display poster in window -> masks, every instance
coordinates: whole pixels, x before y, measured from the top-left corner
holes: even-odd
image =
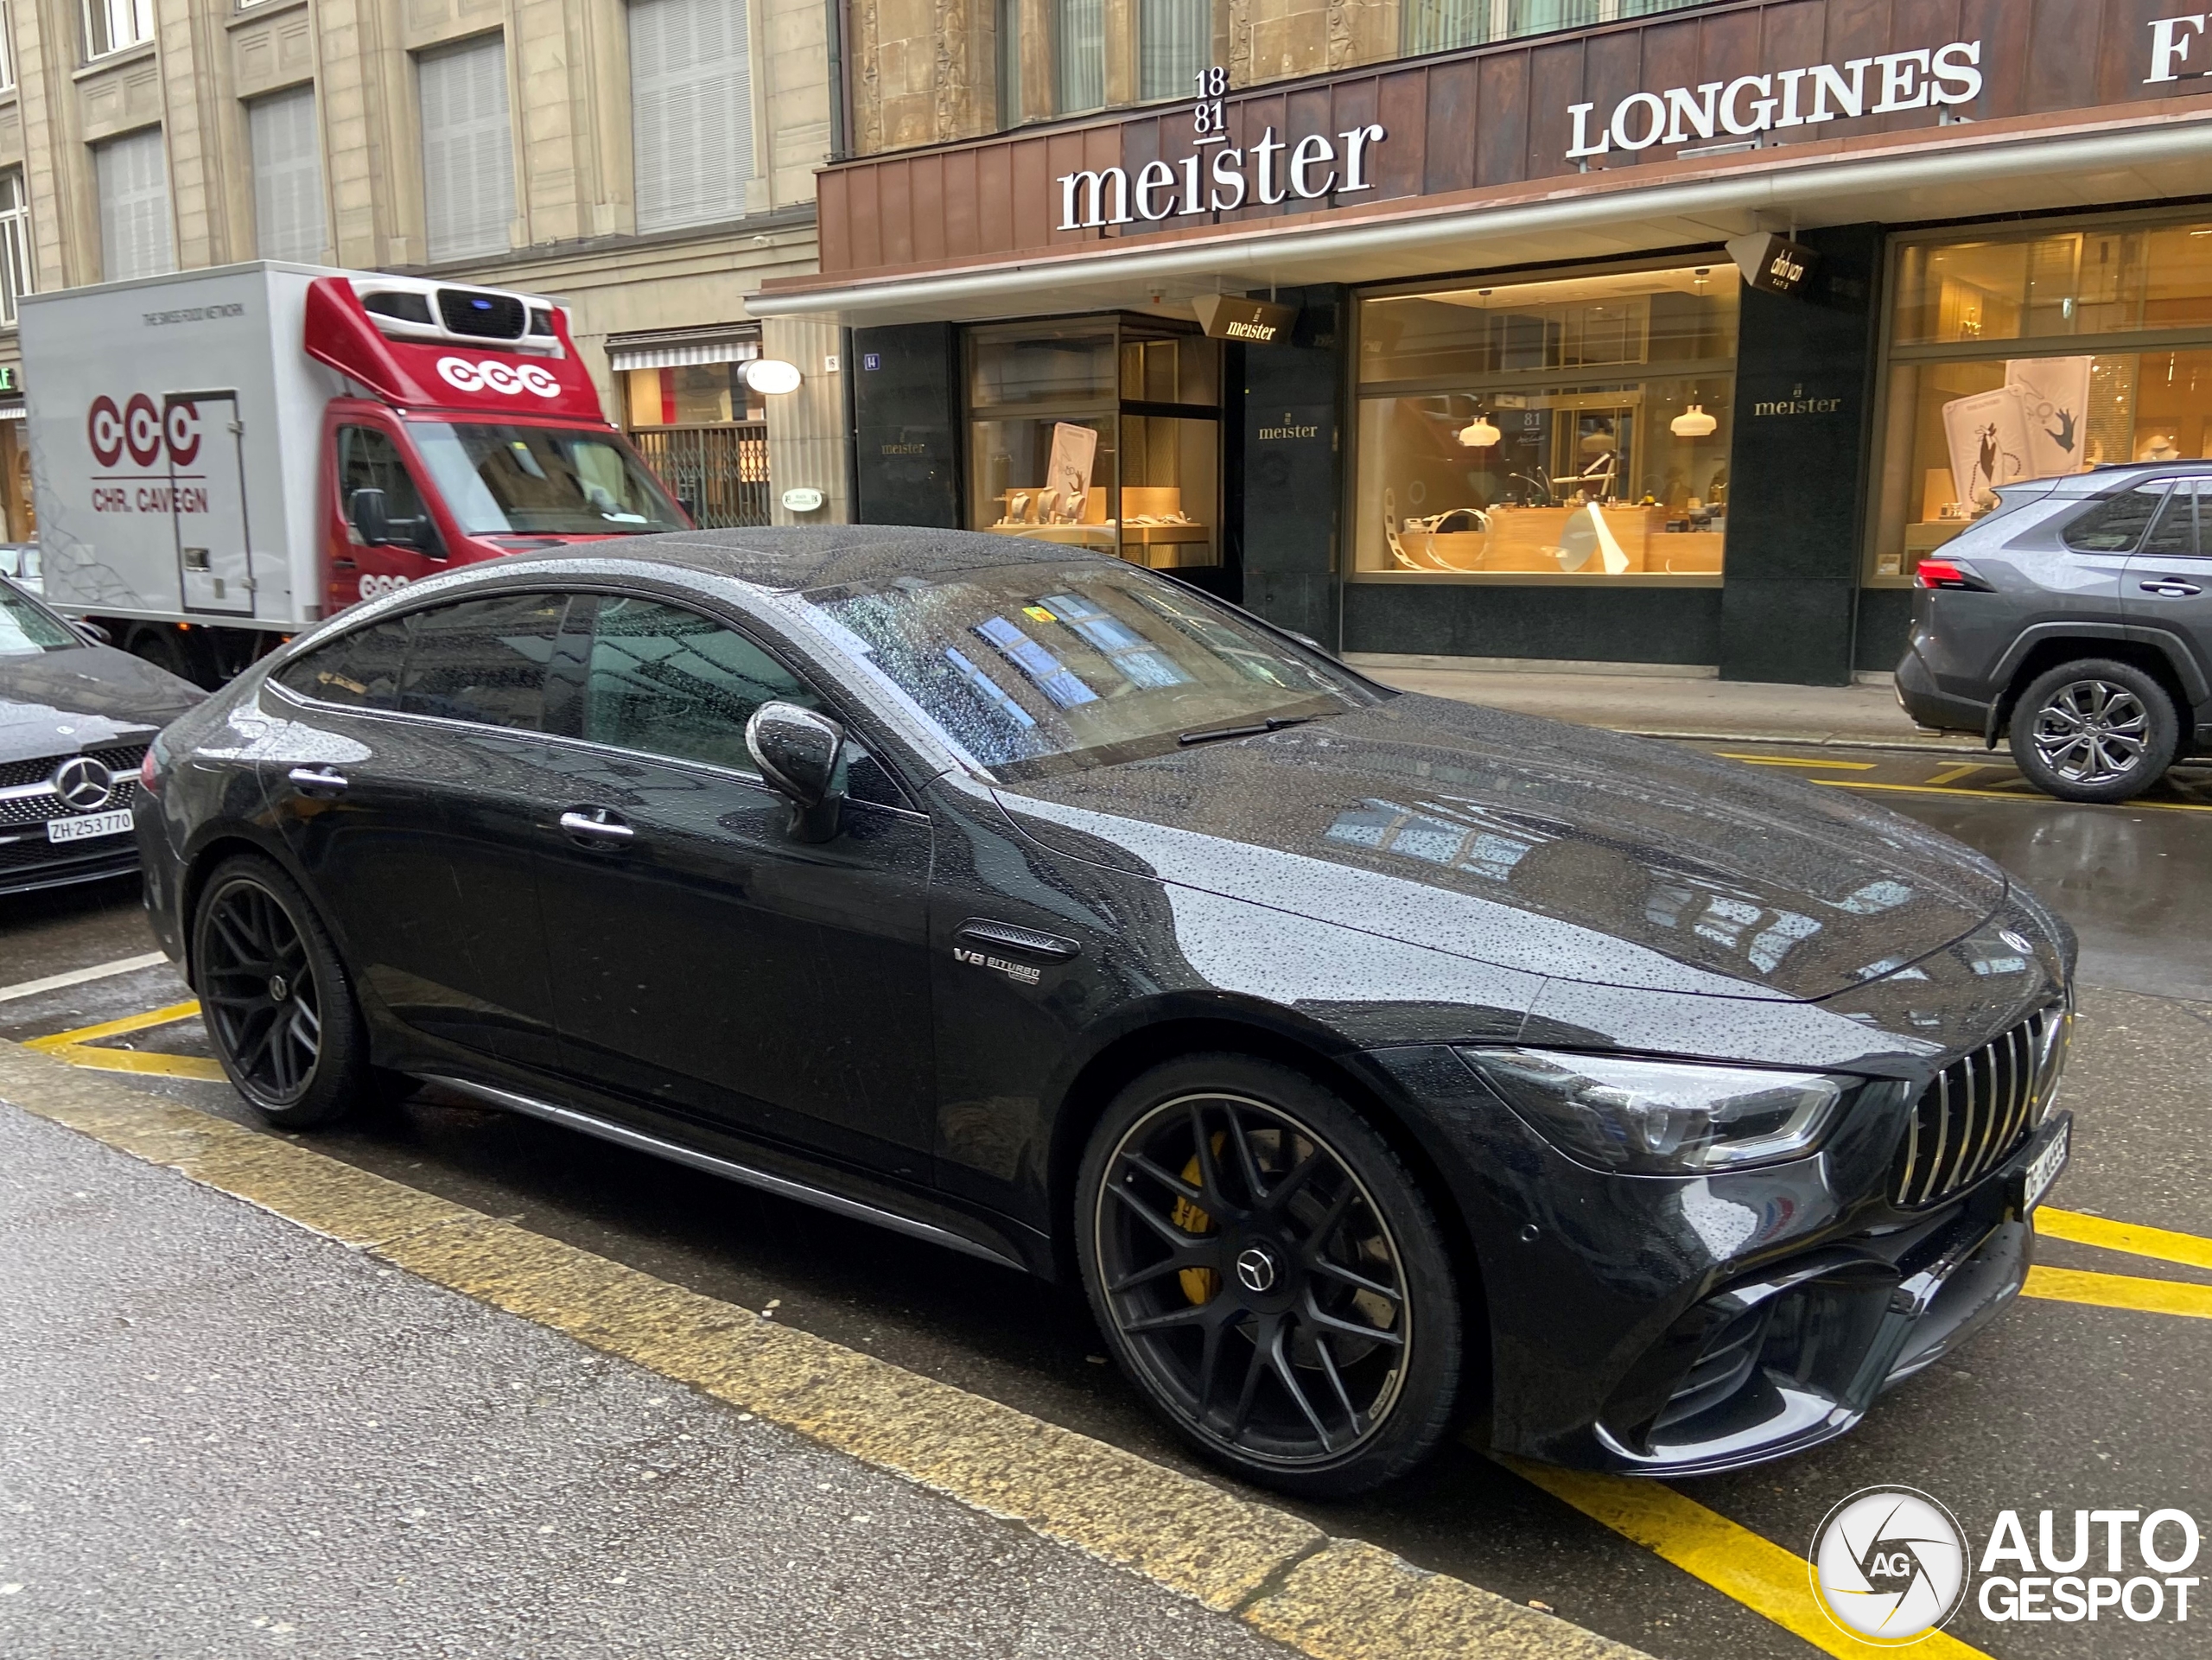
[[[1954,481],[1960,502],[1970,507],[1984,506],[1983,497],[2029,474],[2030,437],[2024,400],[2017,391],[2005,387],[1949,401],[1942,409]]]
[[[2086,415],[2089,398],[2093,357],[2083,355],[2053,359],[2007,360],[2005,391],[2019,398],[2027,433],[2026,476],[2036,478],[2060,476],[2080,471],[2084,465]]]
[[[1090,489],[1099,436],[1095,429],[1067,423],[1056,423],[1046,474],[1044,499],[1053,506],[1053,517],[1070,523],[1082,519],[1082,506]]]

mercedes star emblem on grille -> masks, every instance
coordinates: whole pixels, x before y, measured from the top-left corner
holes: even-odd
[[[79,756],[64,760],[51,774],[50,785],[67,806],[79,812],[89,812],[107,805],[113,793],[113,774],[105,765],[88,757]]]

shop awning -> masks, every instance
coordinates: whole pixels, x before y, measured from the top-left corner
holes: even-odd
[[[875,273],[841,282],[834,275],[791,279],[747,297],[753,315],[822,317],[855,326],[1156,307],[1184,311],[1192,296],[1324,283],[1367,283],[1530,264],[1599,259],[1713,244],[1745,232],[1873,221],[1892,226],[2012,213],[2103,210],[2118,204],[2201,196],[2212,156],[2212,109],[2149,118],[2108,110],[2066,125],[2037,116],[1789,146],[1501,187],[1442,199],[1403,198],[1357,216],[1343,212],[1226,233],[1197,232],[1101,242],[999,262]]]
[[[743,361],[758,358],[761,353],[758,327],[719,325],[709,328],[636,332],[608,336],[607,343],[613,371],[619,372]]]

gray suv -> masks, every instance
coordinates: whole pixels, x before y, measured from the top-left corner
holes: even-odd
[[[2040,789],[2066,800],[2123,801],[2150,787],[2177,757],[2212,750],[2212,461],[2127,464],[2005,487],[1996,508],[1919,563],[1909,648],[1896,673],[1899,703],[1923,726],[1977,733],[1991,748],[2003,733],[2022,773]]]

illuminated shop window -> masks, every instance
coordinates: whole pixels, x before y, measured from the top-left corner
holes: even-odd
[[[1922,559],[1995,506],[2006,483],[2075,473],[2101,463],[2212,459],[2212,220],[2166,219],[1904,243],[1898,247],[1870,579],[1878,584],[1907,582]]]
[[[1719,581],[1726,543],[1739,277],[1726,258],[1712,264],[1509,285],[1473,283],[1364,300],[1360,309],[1358,456],[1352,575],[1370,580],[1611,582],[1695,586]]]

